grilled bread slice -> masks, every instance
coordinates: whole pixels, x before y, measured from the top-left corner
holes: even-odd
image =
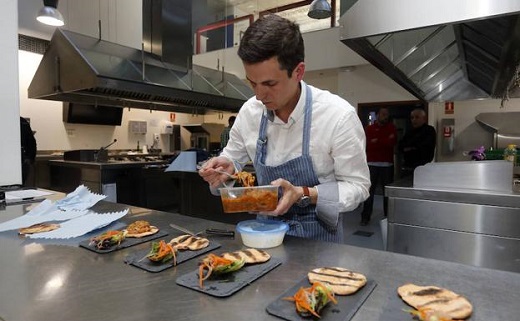
[[[125,230],[125,237],[130,238],[141,238],[147,236],[152,235],[158,232],[159,230],[160,229],[154,226],[151,226],[149,222],[140,220],[141,221],[136,221],[130,224]]]
[[[308,275],[309,280],[312,284],[316,281],[328,284],[336,295],[349,295],[355,293],[365,285],[367,281],[366,277],[362,274],[340,267],[322,267],[313,269]]]
[[[37,224],[31,225],[31,226],[19,229],[19,234],[32,234],[46,232],[58,229],[60,226],[59,224],[43,223],[39,223]]]
[[[465,319],[471,315],[473,308],[470,302],[465,298],[455,293],[450,290],[434,286],[420,286],[413,284],[406,284],[400,287],[399,287],[397,291],[400,297],[408,304],[416,309],[431,309],[441,313],[453,319]]]
[[[231,252],[224,253],[220,256],[233,261],[240,259],[244,259],[246,264],[262,263],[267,261],[270,259],[270,255],[265,251],[252,248],[248,248],[248,249]]]
[[[196,251],[205,248],[209,245],[209,240],[205,238],[190,235],[182,235],[177,237],[173,239],[169,242],[175,249],[180,250],[189,250]]]

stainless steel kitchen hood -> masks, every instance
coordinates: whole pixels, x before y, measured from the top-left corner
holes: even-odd
[[[154,55],[143,51],[68,31],[57,29],[28,89],[29,98],[45,99],[87,104],[139,108],[203,114],[207,109],[236,112],[249,97],[253,96],[253,92],[242,80],[231,74],[195,65],[188,69],[168,63]]]
[[[427,1],[405,0],[362,0],[353,4],[341,17],[341,41],[383,72],[418,98],[425,101],[451,101],[484,98],[499,98],[520,97],[519,82],[520,74],[520,0],[503,0],[499,1],[485,0],[464,1],[445,0]]]
[[[493,148],[504,148],[510,144],[514,144],[520,147],[520,112],[490,112],[488,113],[481,113],[476,116],[475,119],[479,124],[490,131],[493,135]]]

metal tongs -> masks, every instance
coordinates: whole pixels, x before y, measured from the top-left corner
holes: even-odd
[[[196,236],[201,234],[205,232],[203,231],[202,231],[195,233],[185,228],[175,224],[171,223],[170,222],[169,226],[177,230],[190,235],[192,236]]]
[[[195,233],[185,228],[175,224],[171,223],[170,222],[170,227],[190,235],[193,236],[198,236],[205,233],[205,234],[209,235],[220,236],[225,236],[234,237],[236,233],[232,230],[221,229],[213,228],[209,228],[203,231],[198,231],[200,232]]]
[[[235,236],[235,232],[231,230],[221,229],[211,228],[209,228],[205,230],[205,232],[207,235],[226,236],[233,237]]]

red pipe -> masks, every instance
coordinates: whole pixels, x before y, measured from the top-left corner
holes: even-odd
[[[250,14],[242,17],[226,20],[218,22],[202,27],[198,28],[196,32],[196,54],[200,54],[201,38],[200,40],[201,33],[230,25],[240,21],[249,19],[251,25],[254,20],[254,15]],[[281,12],[312,4],[312,0],[306,0],[298,2],[278,7],[273,8],[259,12],[259,18],[267,14]],[[331,9],[330,26],[331,28],[335,27],[336,13],[336,0],[331,0]]]
[[[305,0],[307,1],[302,1],[282,6],[274,8],[273,8],[259,12],[259,17],[261,17],[267,14],[280,12],[293,9],[307,5],[311,4],[313,0]]]
[[[249,20],[249,23],[252,24],[254,20],[254,16],[255,15],[252,14],[248,15],[232,19],[228,19],[221,21],[208,25],[198,28],[196,32],[196,54],[200,54],[201,39],[201,35],[204,31],[205,32],[223,27],[234,24],[234,23],[245,20]]]

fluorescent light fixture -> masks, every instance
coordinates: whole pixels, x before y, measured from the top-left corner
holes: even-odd
[[[317,19],[323,19],[330,18],[331,16],[331,7],[329,3],[325,0],[314,0],[311,4],[309,10],[308,15],[310,18]]]
[[[40,22],[48,25],[55,26],[64,26],[64,20],[62,14],[57,10],[58,0],[44,0],[44,7],[40,10],[36,19]]]

